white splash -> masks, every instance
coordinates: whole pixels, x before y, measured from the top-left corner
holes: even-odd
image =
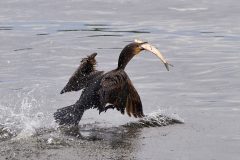
[[[43,113],[41,112],[33,113],[34,106],[33,105],[37,104],[37,103],[36,99],[27,97],[24,97],[18,107],[18,103],[14,108],[8,106],[0,105],[0,111],[5,114],[3,114],[0,118],[4,130],[8,131],[10,135],[16,139],[20,139],[29,137],[35,134],[36,133],[36,129],[41,127],[43,117]]]
[[[174,113],[168,113],[167,111],[159,110],[148,114],[144,117],[141,119],[137,121],[128,123],[125,125],[123,126],[130,127],[135,127],[139,128],[146,127],[156,127],[165,126],[177,123],[184,123],[184,121],[178,114]]]
[[[50,136],[47,140],[47,144],[53,144],[53,138],[51,137]]]

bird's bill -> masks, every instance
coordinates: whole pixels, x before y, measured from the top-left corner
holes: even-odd
[[[140,40],[135,39],[134,41],[137,43],[143,43],[141,46],[143,49],[151,52],[157,56],[164,64],[167,70],[169,71],[169,66],[173,66],[169,63],[168,63],[164,57],[158,49],[150,44],[142,41]]]

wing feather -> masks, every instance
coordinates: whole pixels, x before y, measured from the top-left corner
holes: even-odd
[[[63,93],[73,91],[77,91],[82,89],[86,87],[91,81],[93,79],[98,76],[103,74],[103,72],[101,71],[96,71],[95,68],[96,62],[95,57],[97,54],[98,53],[94,53],[92,54],[86,58],[83,58],[80,65],[70,78],[68,82],[65,87],[64,87],[60,93],[62,94]]]
[[[140,97],[137,92],[133,85],[132,85],[131,81],[128,81],[128,85],[129,93],[128,98],[130,99],[131,105],[127,105],[126,107],[128,111],[129,109],[130,113],[128,114],[132,114],[134,117],[138,118],[136,117],[142,117],[144,116],[143,112],[142,105]],[[130,109],[127,108],[129,107]]]
[[[99,92],[100,96],[100,100],[103,104],[101,105],[105,106],[105,104],[109,103],[113,104],[116,109],[120,111],[123,115],[125,109],[126,111],[129,116],[133,116],[136,118],[140,117],[139,118],[144,116],[142,108],[142,105],[140,97],[138,94],[131,81],[125,72],[121,70],[122,71],[119,71],[115,70],[105,75],[101,82],[101,88]]]

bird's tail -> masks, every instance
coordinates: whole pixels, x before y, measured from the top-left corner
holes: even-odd
[[[74,104],[72,105],[58,109],[54,114],[55,121],[60,125],[78,125],[78,124],[81,119],[84,112],[84,108],[76,104]]]

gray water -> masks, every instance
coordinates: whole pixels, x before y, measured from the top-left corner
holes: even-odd
[[[0,145],[0,159],[61,159],[65,160],[80,159],[135,159],[139,160],[154,159],[174,160],[227,159],[237,160],[240,155],[240,102],[239,98],[240,94],[240,18],[240,2],[236,0],[203,0],[199,1],[187,0],[158,1],[136,0],[94,0],[90,1],[74,0],[68,1],[60,0],[56,1],[32,0],[1,0],[0,5]],[[174,66],[168,73],[159,60],[149,52],[144,52],[132,60],[126,69],[142,100],[144,112],[151,118],[163,116],[160,127],[137,127],[138,120],[131,118],[116,111],[109,111],[100,115],[96,110],[90,110],[85,113],[78,128],[70,129],[70,133],[58,128],[54,121],[52,115],[57,109],[74,103],[79,97],[81,92],[68,93],[63,95],[59,94],[71,75],[78,66],[81,59],[92,53],[97,52],[98,69],[108,71],[116,67],[118,56],[122,48],[136,38],[144,40],[156,46]],[[170,125],[164,116],[167,116],[185,123]]]

